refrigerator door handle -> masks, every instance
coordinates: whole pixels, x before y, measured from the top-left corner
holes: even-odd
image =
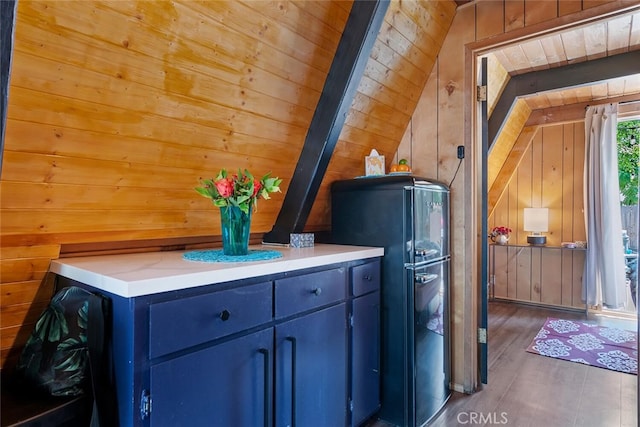
[[[416,273],[414,278],[415,282],[419,284],[423,284],[423,285],[431,282],[438,278],[439,276],[438,274],[422,273]]]
[[[416,248],[414,254],[418,257],[431,257],[439,254],[439,250],[435,249]]]

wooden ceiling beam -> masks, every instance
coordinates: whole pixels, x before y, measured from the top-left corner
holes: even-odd
[[[0,93],[0,173],[2,170],[2,164],[4,148],[4,143],[6,123],[6,116],[8,104],[8,98],[10,69],[12,54],[13,37],[15,16],[17,3],[17,0],[8,0],[4,1],[0,1]]]
[[[488,192],[488,217],[492,215],[497,204],[507,188],[512,177],[520,164],[534,137],[540,126],[525,126],[520,133],[504,161],[501,166],[499,171]]]
[[[302,232],[333,153],[375,42],[379,33],[389,4],[389,0],[366,1],[356,0],[353,4],[341,38],[308,130],[304,144],[281,208],[272,230],[264,235],[263,242],[275,244],[289,244],[290,234]]]
[[[531,112],[531,110],[524,100],[518,98],[504,128],[496,140],[496,143],[489,149],[488,164],[488,188],[492,188],[494,182],[500,173],[504,173],[503,165],[516,143],[523,130]]]
[[[640,100],[640,94],[634,94],[617,97],[578,103],[548,108],[533,110],[524,126],[537,126],[574,122],[584,120],[586,107],[590,105],[598,105],[610,103],[620,103],[617,116],[622,117],[629,115],[640,114],[640,102],[632,102]]]

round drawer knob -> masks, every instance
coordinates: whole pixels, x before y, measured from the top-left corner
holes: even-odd
[[[230,313],[229,311],[225,309],[220,314],[220,319],[223,321],[227,321],[230,317]]]
[[[312,291],[312,292],[314,295],[319,296],[322,292],[321,288],[317,288]]]

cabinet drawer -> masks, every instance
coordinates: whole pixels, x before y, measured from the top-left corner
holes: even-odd
[[[275,282],[275,314],[276,318],[282,318],[293,314],[336,302],[344,299],[346,295],[346,276],[344,268],[338,268],[294,277],[277,280]]]
[[[149,357],[153,358],[241,331],[268,322],[272,319],[272,286],[271,281],[217,292],[154,304],[150,306],[149,321]]]
[[[379,290],[380,286],[380,273],[381,275],[380,261],[376,259],[376,261],[353,267],[351,270],[352,296],[358,296],[374,291]]]

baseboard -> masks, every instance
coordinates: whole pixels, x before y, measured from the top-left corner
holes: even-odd
[[[489,303],[494,302],[500,302],[518,304],[533,307],[538,307],[557,310],[566,311],[586,313],[586,305],[584,308],[580,308],[571,306],[566,306],[544,303],[532,301],[519,300],[515,299],[496,297],[492,297],[494,298],[489,299]]]

